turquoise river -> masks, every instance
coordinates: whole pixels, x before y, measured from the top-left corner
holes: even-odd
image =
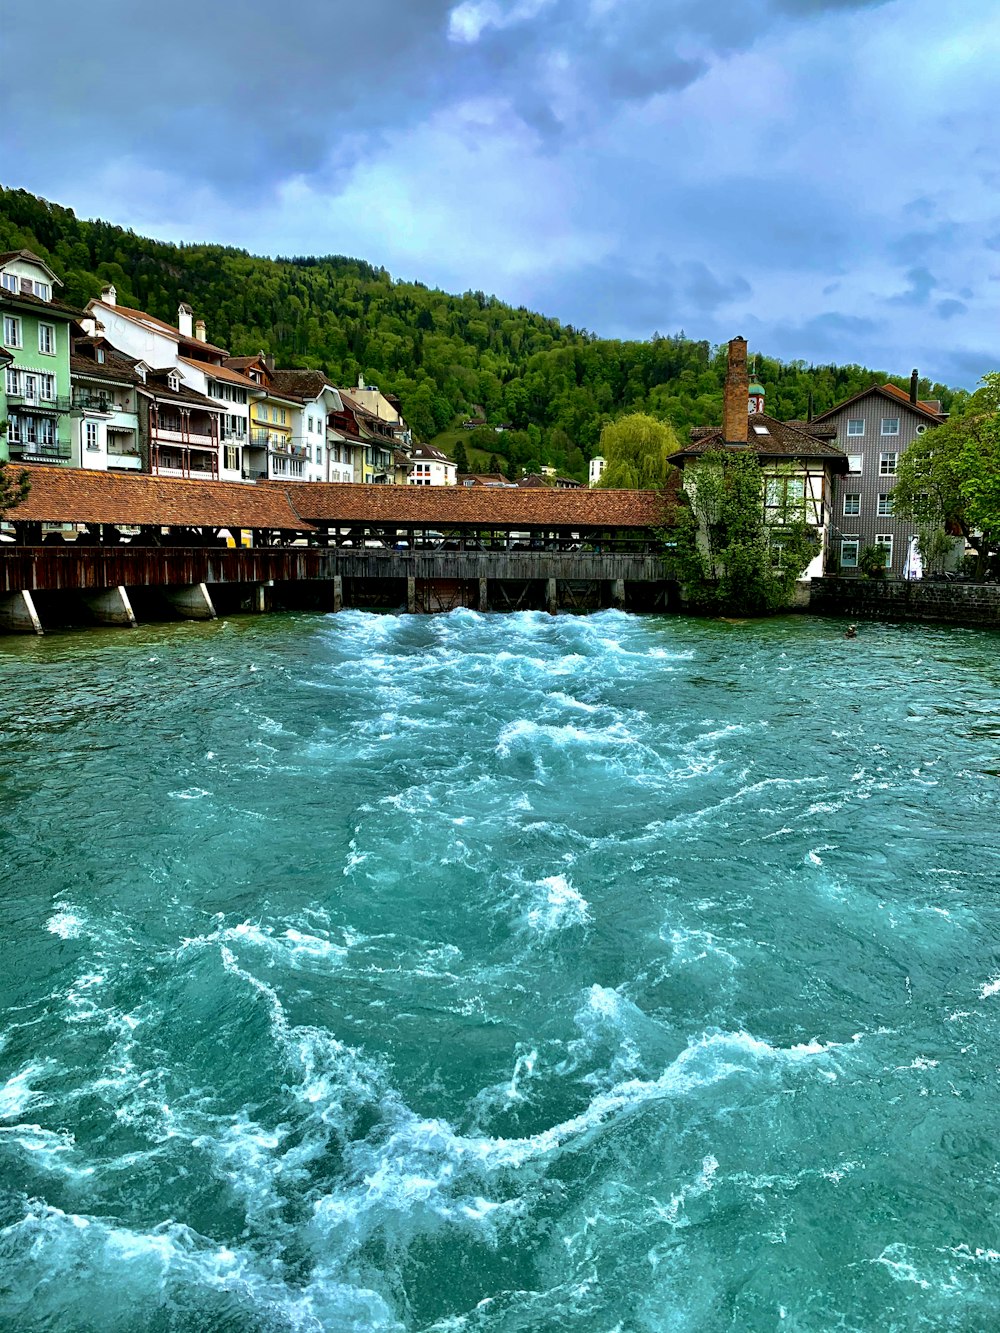
[[[266,1333],[381,1330],[445,1333],[1000,1329],[1000,639],[989,631],[867,625],[850,641],[837,621],[796,617],[746,624],[618,614],[383,616],[350,611],[65,634],[0,643],[0,940],[0,1329],[26,1333]]]

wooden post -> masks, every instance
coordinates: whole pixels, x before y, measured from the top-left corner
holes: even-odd
[[[414,576],[407,576],[407,612],[411,614],[415,614],[417,610],[416,595],[416,580]]]
[[[546,602],[549,615],[555,615],[558,609],[557,588],[557,581],[554,577],[546,580]]]
[[[338,574],[333,576],[333,609],[335,613],[340,612],[343,608],[343,580],[342,576]]]
[[[478,581],[479,585],[478,600],[478,611],[483,612],[488,611],[488,581],[486,577],[480,577]]]

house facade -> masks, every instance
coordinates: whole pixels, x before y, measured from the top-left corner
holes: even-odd
[[[62,283],[44,261],[26,249],[0,254],[0,343],[10,359],[3,369],[7,422],[6,453],[16,461],[56,464],[69,464],[72,450],[70,359],[71,326],[81,314],[57,300],[53,292]]]
[[[342,448],[344,443],[331,428],[329,421],[344,409],[339,393],[320,371],[302,370],[274,370],[271,374],[271,391],[284,393],[300,405],[295,409],[292,442],[302,447],[304,458],[302,481],[349,481],[353,479],[353,460],[350,449]]]
[[[143,380],[133,361],[113,348],[103,339],[74,339],[70,365],[72,396],[72,466],[91,470],[114,471],[140,471],[143,466],[140,442],[138,386]]]
[[[836,478],[846,472],[849,460],[835,442],[834,427],[800,422],[781,422],[764,412],[764,390],[757,382],[751,383],[747,368],[747,342],[739,337],[730,341],[721,428],[694,428],[690,446],[670,456],[670,461],[684,470],[707,453],[733,450],[752,451],[759,458],[764,486],[762,498],[766,520],[776,528],[793,521],[802,520],[814,527],[820,539],[820,550],[801,577],[804,581],[823,576],[831,540]],[[684,487],[691,490],[691,479],[685,476]]]
[[[878,546],[884,551],[887,574],[904,576],[917,534],[916,525],[895,515],[893,497],[900,458],[916,437],[946,419],[938,402],[918,399],[918,372],[913,370],[909,394],[893,385],[873,386],[815,418],[814,425],[834,427],[837,440],[849,459],[847,473],[835,479],[830,567],[847,574],[858,570],[861,553],[869,546]]]
[[[410,467],[407,484],[427,486],[455,485],[457,481],[457,468],[455,462],[442,452],[427,444],[414,445],[410,453]]]

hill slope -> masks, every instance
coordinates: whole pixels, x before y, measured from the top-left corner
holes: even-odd
[[[209,339],[239,354],[272,351],[280,365],[322,368],[338,384],[356,383],[358,375],[401,398],[405,415],[419,438],[432,439],[479,404],[492,422],[508,422],[516,428],[495,436],[497,455],[533,471],[543,462],[581,478],[604,424],[622,412],[643,410],[671,421],[681,435],[691,426],[719,420],[725,351],[680,334],[643,341],[606,340],[474,291],[457,296],[398,279],[367,262],[340,256],[269,260],[218,244],[178,245],[151,240],[106,222],[79,220],[73,212],[21,190],[0,188],[0,251],[28,247],[43,256],[64,281],[63,299],[80,306],[113,281],[121,301],[175,323],[178,304],[185,299],[208,324]],[[778,417],[804,417],[811,392],[818,412],[877,380],[908,386],[908,380],[854,365],[810,367],[757,355],[757,371],[768,393],[768,410]],[[955,395],[948,388],[924,380],[920,396],[942,398],[947,408]]]

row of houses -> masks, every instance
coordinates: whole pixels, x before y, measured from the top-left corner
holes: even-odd
[[[206,325],[185,302],[179,306],[176,326],[119,302],[113,285],[80,311],[58,300],[59,278],[43,260],[26,249],[0,255],[0,419],[8,422],[0,456],[27,463],[60,464],[90,470],[149,473],[158,476],[249,482],[264,480],[430,485],[455,483],[455,464],[433,447],[414,443],[396,398],[361,380],[349,391],[331,384],[321,371],[277,369],[269,356],[234,357],[209,341]]]

